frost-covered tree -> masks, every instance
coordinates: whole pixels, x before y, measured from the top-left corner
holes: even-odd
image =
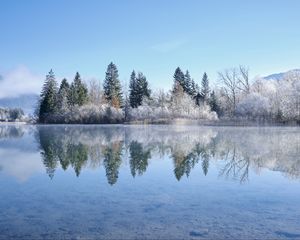
[[[86,85],[82,82],[80,74],[77,72],[75,76],[74,80],[71,85],[70,90],[69,99],[69,103],[71,106],[75,106],[76,105],[81,106],[87,103],[88,101],[88,90]]]
[[[210,91],[209,84],[209,80],[207,75],[206,72],[203,75],[201,85],[201,94],[205,102],[208,103]]]
[[[57,110],[57,95],[58,89],[57,84],[54,73],[51,69],[48,75],[46,75],[46,79],[44,83],[42,91],[40,95],[39,107],[38,114],[39,118],[39,122],[43,122],[42,123],[46,121],[48,115],[54,114]]]
[[[130,77],[129,90],[129,96],[130,106],[133,108],[138,107],[138,99],[137,101],[138,95],[138,91],[136,75],[135,71],[133,70]]]
[[[250,89],[249,72],[249,68],[242,65],[241,65],[237,68],[238,76],[238,87],[244,94],[248,94],[250,93]]]
[[[219,116],[220,114],[220,109],[216,95],[214,91],[213,90],[210,96],[209,103],[211,110],[212,111],[216,112]]]
[[[57,102],[58,110],[63,111],[67,110],[68,108],[68,97],[70,93],[70,86],[67,80],[67,79],[64,78],[61,83],[58,91]]]
[[[191,96],[193,96],[194,92],[193,94],[193,88],[192,83],[193,85],[192,81],[189,71],[187,70],[184,76],[185,77],[184,90]]]
[[[24,117],[24,111],[20,108],[0,108],[0,121],[19,121],[23,119]]]
[[[116,108],[118,108],[122,107],[123,103],[122,90],[121,84],[119,78],[118,70],[116,66],[112,61],[108,66],[107,68],[106,75],[103,85],[104,92],[106,100],[107,100],[110,105]]]
[[[252,93],[247,95],[244,99],[239,102],[236,109],[236,115],[239,116],[248,118],[253,119],[264,119],[268,116],[270,107],[270,104],[268,98],[261,95],[257,93]]]
[[[129,98],[131,107],[135,108],[141,105],[144,98],[147,97],[149,98],[151,93],[151,90],[149,89],[148,82],[145,76],[144,76],[140,71],[136,77],[135,71],[133,71],[131,75],[129,89]]]
[[[138,103],[141,104],[145,96],[149,98],[151,93],[148,82],[146,78],[143,74],[144,73],[139,72],[137,78],[137,84],[139,92],[138,94],[139,98],[138,99]]]
[[[221,81],[222,87],[222,92],[227,101],[228,105],[228,115],[233,116],[238,100],[239,85],[239,81],[237,72],[238,71],[234,68],[230,69],[227,69],[222,72],[218,72],[220,83]]]
[[[185,91],[186,91],[185,76],[184,74],[180,68],[181,67],[177,67],[173,76],[174,81],[173,86],[173,92],[177,91],[179,86]]]
[[[101,85],[100,82],[94,79],[90,81],[89,86],[89,102],[94,105],[100,105],[104,103],[104,98],[103,93],[101,89]]]
[[[195,83],[194,79],[191,79],[190,90],[190,94],[194,99],[199,91],[199,87],[198,84]]]

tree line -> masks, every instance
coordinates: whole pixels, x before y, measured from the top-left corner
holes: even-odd
[[[189,105],[188,113],[194,111],[196,116],[190,115],[194,118],[201,117],[199,113],[204,110],[200,107],[207,104],[205,111],[217,111],[218,107],[214,96],[214,92],[210,92],[208,76],[204,73],[200,87],[191,77],[188,71],[184,74],[180,67],[176,68],[173,78],[173,87],[170,93],[155,93],[150,89],[148,80],[142,72],[137,72],[133,70],[130,76],[129,87],[128,93],[123,91],[117,67],[112,61],[108,66],[105,75],[105,77],[102,88],[98,82],[91,82],[89,87],[83,82],[79,72],[75,74],[74,80],[70,83],[64,78],[58,86],[53,70],[47,74],[40,96],[40,98],[36,114],[40,123],[59,122],[63,123],[67,122],[76,123],[76,121],[70,120],[79,116],[78,123],[86,120],[92,123],[121,122],[131,120],[141,120],[137,112],[142,113],[149,111],[146,115],[152,119],[160,117],[154,115],[154,111],[155,105],[161,105],[155,107],[161,108],[162,118],[172,118],[172,113],[168,111],[168,107],[172,107],[173,113],[177,113],[179,117],[186,116],[187,118],[189,114],[180,112],[179,106],[183,104]],[[148,108],[142,105],[151,105],[151,110]],[[89,118],[94,118],[94,120],[89,120]],[[90,109],[93,108],[94,112]]]
[[[218,86],[211,90],[207,72],[203,74],[200,85],[192,78],[188,70],[184,71],[178,66],[173,75],[173,85],[171,91],[153,91],[150,87],[146,76],[141,72],[133,70],[129,78],[128,92],[126,86],[122,86],[117,67],[112,61],[107,67],[103,83],[91,81],[89,86],[82,80],[80,74],[76,73],[74,79],[70,84],[66,78],[62,80],[59,87],[52,69],[47,75],[40,95],[40,100],[36,112],[38,122],[43,123],[116,123],[140,121],[154,123],[171,121],[175,119],[212,120],[252,120],[280,122],[288,122],[292,121],[300,123],[300,74],[292,72],[284,75],[281,80],[266,80],[262,78],[257,78],[250,80],[248,67],[243,66],[227,69],[218,73]]]

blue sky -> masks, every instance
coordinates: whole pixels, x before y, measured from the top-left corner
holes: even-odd
[[[212,82],[216,80],[218,71],[241,64],[250,66],[251,76],[264,75],[296,68],[300,68],[300,33],[299,29],[300,19],[300,0],[254,0],[250,1],[234,0],[181,0],[110,0],[105,1],[95,0],[78,1],[74,0],[18,0],[0,0],[0,72],[12,71],[19,66],[25,67],[33,74],[44,76],[52,67],[58,77],[73,77],[76,71],[80,72],[82,76],[87,78],[92,77],[103,79],[106,67],[111,60],[119,67],[120,80],[128,80],[132,69],[140,70],[145,74],[153,88],[169,88],[172,84],[172,76],[176,66],[181,66],[183,70],[189,69],[192,76],[196,81],[200,81],[203,71],[207,72]],[[25,83],[31,79],[24,79]]]

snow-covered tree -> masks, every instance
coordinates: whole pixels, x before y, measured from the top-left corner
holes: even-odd
[[[65,111],[69,106],[68,101],[68,97],[70,93],[70,87],[68,82],[67,79],[64,78],[61,83],[58,92],[57,100],[58,110],[61,111]]]
[[[190,96],[194,96],[194,91],[193,87],[195,87],[191,85],[193,85],[193,81],[192,81],[189,71],[187,70],[184,76],[185,78],[184,89]]]
[[[185,91],[186,91],[185,76],[184,74],[180,68],[181,67],[177,67],[173,76],[174,81],[173,86],[173,92],[177,91],[179,86]]]
[[[69,98],[69,103],[71,106],[75,106],[76,105],[81,106],[87,103],[88,101],[88,90],[86,85],[82,82],[80,74],[77,72],[75,76],[74,80],[71,85],[70,90]]]
[[[103,85],[104,92],[106,100],[107,100],[110,105],[116,108],[118,108],[122,107],[123,101],[121,84],[119,78],[118,70],[116,66],[112,61],[108,66],[107,68],[106,75]]]
[[[236,111],[237,116],[246,117],[246,118],[255,119],[265,119],[267,118],[269,114],[270,106],[269,99],[257,93],[249,93],[244,99],[239,102],[237,106]]]
[[[206,72],[203,75],[201,85],[201,94],[205,102],[208,103],[210,91],[209,84],[209,80],[207,75]]]
[[[48,75],[46,75],[46,79],[44,83],[42,91],[40,95],[39,107],[38,114],[39,118],[39,122],[45,122],[48,115],[54,114],[57,110],[57,95],[58,89],[57,84],[54,73],[51,69]]]
[[[135,108],[141,105],[143,100],[145,97],[149,98],[151,93],[151,90],[149,89],[148,82],[146,78],[140,71],[136,77],[135,71],[133,71],[130,78],[129,91],[129,98],[131,107]]]
[[[102,91],[100,82],[94,79],[92,79],[89,84],[89,101],[90,103],[95,105],[99,105],[105,102],[104,101],[103,91]]]

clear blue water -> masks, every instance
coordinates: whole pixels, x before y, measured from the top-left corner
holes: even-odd
[[[160,126],[36,126],[0,125],[0,239],[300,239],[300,128],[256,128]]]

